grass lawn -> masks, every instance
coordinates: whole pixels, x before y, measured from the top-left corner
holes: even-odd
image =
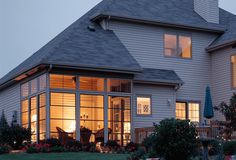
[[[109,154],[91,153],[86,153],[80,152],[82,153],[55,153],[37,154],[16,154],[0,155],[0,160],[126,160],[129,155],[119,154]]]

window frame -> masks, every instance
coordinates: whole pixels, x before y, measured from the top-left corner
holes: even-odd
[[[163,54],[165,58],[175,58],[179,59],[192,60],[193,58],[193,47],[192,34],[190,33],[178,32],[174,31],[170,32],[172,31],[165,31],[163,34]],[[167,56],[165,53],[165,35],[172,35],[176,36],[177,42],[176,41],[177,49],[176,47],[177,53],[180,49],[179,44],[180,44],[179,39],[180,36],[190,37],[191,41],[191,50],[190,48],[191,53],[190,56],[191,54],[190,58],[183,57],[177,56]]]
[[[199,122],[195,122],[191,121],[191,122],[200,124],[202,119],[201,116],[201,101],[190,101],[192,100],[188,101],[180,100],[176,100],[176,103],[185,103],[186,107],[185,108],[186,113],[185,118],[185,120],[190,120],[189,117],[189,104],[193,103],[198,104],[199,104]],[[175,118],[177,118],[176,115],[176,104],[175,107]]]
[[[136,94],[135,97],[135,106],[136,104],[135,108],[135,112],[137,117],[152,117],[153,113],[152,110],[153,112],[152,108],[153,104],[152,97],[152,95],[144,94]],[[137,110],[138,108],[138,100],[139,96],[141,98],[150,98],[150,114],[146,115],[147,114],[138,114]]]
[[[232,54],[230,56],[230,71],[231,76],[230,74],[231,78],[230,77],[231,81],[231,90],[236,90],[236,86],[234,86],[234,80],[233,69],[233,65],[231,57],[232,58],[234,56],[236,56],[236,53]],[[236,66],[236,63],[235,64]],[[236,79],[235,78],[235,80],[236,80]]]

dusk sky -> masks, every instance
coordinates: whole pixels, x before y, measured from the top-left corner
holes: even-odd
[[[95,5],[102,0],[0,0],[0,78],[27,58],[39,49],[44,45],[85,13]],[[220,7],[226,9],[226,10],[236,14],[236,0],[220,0]]]

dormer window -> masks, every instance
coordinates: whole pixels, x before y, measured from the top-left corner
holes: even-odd
[[[192,43],[191,36],[178,34],[165,34],[164,37],[164,55],[167,57],[186,58],[192,58]]]

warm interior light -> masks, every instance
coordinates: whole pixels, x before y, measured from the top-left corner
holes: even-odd
[[[130,133],[130,123],[124,123],[124,133]]]
[[[68,132],[74,132],[76,128],[75,125],[76,127],[76,121],[75,120],[71,122],[67,130],[65,131]]]

